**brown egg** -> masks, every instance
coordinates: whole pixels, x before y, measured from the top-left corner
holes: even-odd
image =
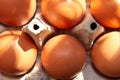
[[[90,10],[93,16],[97,22],[98,22],[105,27],[110,28],[120,28],[120,0],[90,0]]]
[[[3,24],[10,26],[20,26],[25,24],[29,22],[34,15],[36,10],[36,0],[0,0],[0,22]]]
[[[66,79],[75,77],[77,73],[79,73],[82,69],[85,64],[86,58],[86,53],[85,49],[79,41],[75,38],[69,35],[65,34],[60,34],[62,35],[58,35],[48,40],[44,46],[42,50],[41,56],[41,60],[43,65],[43,67],[47,73],[51,75],[53,77],[57,79]]]
[[[42,15],[49,24],[57,28],[64,29],[72,28],[73,27],[79,23],[83,18],[85,14],[86,10],[86,1],[84,0],[41,0],[41,11]]]
[[[34,43],[26,34],[21,31],[17,30],[8,30],[10,31],[6,31],[0,34],[0,72],[11,75],[20,75],[25,73],[30,70],[33,66],[36,60],[37,55],[37,51],[36,47]]]
[[[92,51],[91,58],[92,56],[92,61],[97,70],[104,74],[104,75],[112,77],[120,77],[120,32],[114,31],[109,33],[108,33],[104,35],[97,40],[93,46]]]

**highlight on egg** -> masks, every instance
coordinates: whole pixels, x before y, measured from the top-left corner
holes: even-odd
[[[98,71],[107,76],[112,77],[120,77],[120,32],[118,31],[113,31],[108,33],[107,33],[100,37],[94,44],[91,51],[92,53],[91,52],[91,57],[93,64]]]
[[[8,26],[18,27],[19,26],[20,27],[28,23],[33,17],[35,13],[36,9],[36,0],[0,0],[0,23],[1,23]]]
[[[86,12],[86,1],[84,0],[41,0],[40,6],[41,10],[40,15],[41,13],[46,22],[56,28],[62,29],[66,29],[71,28],[78,24],[84,17]]]
[[[34,65],[37,57],[37,50],[36,46],[32,40],[28,35],[23,32],[19,30],[7,30],[9,31],[5,31],[0,34],[0,72],[8,75],[22,75],[28,72],[29,71],[31,70]]]
[[[43,48],[41,52],[41,61],[44,69],[48,74],[54,78],[59,79],[70,79],[75,77],[80,72],[81,72],[85,65],[86,61],[86,51],[85,49],[79,40],[74,37],[67,34],[59,34],[61,35],[57,35],[51,38],[47,41],[43,47]]]

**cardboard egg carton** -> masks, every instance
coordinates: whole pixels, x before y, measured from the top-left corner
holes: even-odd
[[[109,78],[105,76],[104,76],[97,71],[93,66],[91,60],[90,52],[92,45],[97,37],[104,32],[105,32],[105,30],[100,24],[95,21],[91,14],[89,10],[89,0],[86,0],[87,4],[87,10],[85,16],[81,22],[73,28],[72,29],[60,30],[56,29],[45,22],[40,12],[39,5],[40,7],[40,0],[37,0],[38,5],[36,14],[34,18],[27,24],[21,28],[8,28],[2,25],[0,25],[0,32],[2,32],[6,30],[13,29],[20,29],[24,32],[25,32],[30,35],[30,36],[34,41],[36,44],[38,48],[38,58],[36,62],[36,63],[31,71],[22,76],[18,77],[12,77],[5,75],[1,73],[0,74],[0,80],[56,80],[50,76],[46,73],[42,67],[40,59],[40,54],[42,47],[47,40],[52,37],[58,34],[69,34],[74,36],[80,40],[83,45],[86,49],[87,53],[86,54],[87,56],[86,65],[82,71],[72,80],[120,80],[119,78]]]

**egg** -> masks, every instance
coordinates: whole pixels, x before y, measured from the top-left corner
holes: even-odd
[[[0,34],[0,72],[1,72],[8,75],[22,75],[29,71],[31,68],[32,70],[32,68],[35,63],[37,55],[37,50],[35,45],[31,38],[27,35],[21,31],[19,30],[7,30],[9,31],[5,31]]]
[[[36,10],[36,0],[0,0],[0,23],[1,23],[8,26],[20,26],[24,25],[30,21],[34,15]]]
[[[90,0],[90,11],[93,16],[95,20],[103,26],[109,28],[115,28],[113,29],[118,28],[120,28],[120,0]]]
[[[85,65],[86,61],[86,52],[85,48],[84,48],[79,40],[74,37],[67,34],[59,34],[61,35],[57,35],[51,38],[47,41],[43,47],[41,54],[41,60],[43,67],[48,74],[54,78],[59,79],[63,79],[63,80],[72,78],[76,76],[77,74],[77,73],[81,72]]]
[[[91,58],[93,63],[93,64],[98,71],[107,76],[112,77],[120,77],[120,63],[119,65],[120,61],[120,32],[116,31],[112,31],[112,32],[107,33],[100,37],[94,44],[92,48]]]
[[[66,29],[74,27],[76,25],[83,19],[86,12],[86,1],[84,0],[41,0],[41,1],[40,5],[41,3],[40,9],[41,7],[41,11],[40,15],[41,13],[43,17],[47,23],[55,27],[56,28],[62,29]]]

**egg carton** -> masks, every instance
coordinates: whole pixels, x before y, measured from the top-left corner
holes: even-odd
[[[87,4],[87,10],[84,19],[77,25],[74,28],[65,30],[58,30],[54,28],[45,22],[43,18],[40,13],[40,10],[37,6],[37,11],[34,18],[27,24],[21,29],[22,28],[12,28],[10,27],[8,28],[2,25],[0,25],[0,32],[2,32],[6,30],[15,29],[20,29],[30,35],[30,36],[35,42],[39,50],[38,51],[38,59],[36,60],[36,64],[34,66],[31,70],[31,71],[22,76],[17,77],[13,77],[0,73],[0,80],[56,80],[47,74],[42,67],[40,60],[40,55],[41,49],[45,42],[50,38],[58,34],[69,34],[74,36],[78,38],[86,49],[87,51],[86,56],[87,54],[86,66],[84,68],[73,80],[120,80],[120,78],[110,78],[103,75],[96,70],[93,66],[91,61],[90,50],[92,46],[92,45],[97,37],[101,34],[105,32],[105,28],[95,21],[91,14],[89,10],[89,0],[86,0]],[[41,0],[37,0],[37,3],[40,3]],[[40,6],[40,4],[37,5]]]

